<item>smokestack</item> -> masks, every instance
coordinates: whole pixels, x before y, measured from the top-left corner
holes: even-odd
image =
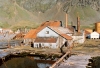
[[[77,31],[80,32],[80,19],[78,15],[77,20]]]
[[[66,12],[66,22],[65,26],[67,29],[68,23],[68,14]]]

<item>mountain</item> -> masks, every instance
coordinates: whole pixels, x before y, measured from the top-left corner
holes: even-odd
[[[100,21],[100,1],[98,0],[0,0],[0,23],[4,23],[2,24],[0,24],[0,27],[7,27],[7,26],[11,28],[17,27],[18,25],[19,29],[21,26],[19,27],[19,23],[24,22],[26,23],[27,22],[31,24],[27,25],[28,28],[29,27],[33,25],[33,28],[37,26],[34,25],[38,24],[37,25],[45,21],[50,20],[60,20],[65,23],[65,15],[67,12],[68,16],[68,20],[69,24],[72,23],[75,25],[76,25],[76,21],[78,14],[80,17],[81,25],[86,25],[84,26],[91,25],[93,26],[93,23],[98,22]],[[26,28],[26,25],[24,24],[21,24],[23,25],[22,27],[24,27],[24,25],[25,25]]]

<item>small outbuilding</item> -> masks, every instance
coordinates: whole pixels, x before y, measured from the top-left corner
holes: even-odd
[[[90,35],[90,39],[99,39],[99,33],[94,31],[94,33],[93,31]]]

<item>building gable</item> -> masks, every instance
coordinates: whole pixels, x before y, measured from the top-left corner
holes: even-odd
[[[37,35],[37,37],[58,37],[58,34],[53,31],[47,27],[46,27],[40,31]]]
[[[96,32],[92,32],[90,35],[90,37],[94,39],[95,38],[99,38],[99,33]]]

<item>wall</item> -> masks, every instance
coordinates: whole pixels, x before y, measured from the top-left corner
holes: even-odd
[[[99,33],[95,32],[93,32],[90,34],[90,38],[95,39],[99,39]]]
[[[73,41],[76,43],[84,43],[85,40],[83,36],[71,36],[73,37]]]
[[[29,45],[32,41],[33,43],[35,39],[25,39],[22,41],[26,44],[24,45]]]
[[[57,48],[57,44],[55,43],[34,43],[34,47],[37,48],[39,47],[39,44],[41,44],[41,47],[44,48],[44,47],[49,48]]]
[[[58,37],[58,34],[57,34],[53,31],[50,29],[46,27],[47,28],[45,28],[38,33],[37,36],[40,37]],[[46,31],[49,31],[49,34],[46,33]]]
[[[82,36],[72,36],[74,43],[84,43],[85,40],[85,36],[84,31]]]

